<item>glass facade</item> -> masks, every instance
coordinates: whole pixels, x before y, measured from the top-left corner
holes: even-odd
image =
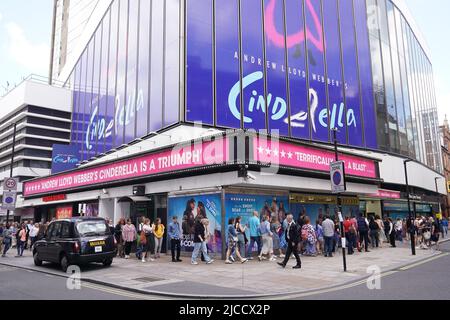
[[[171,0],[160,1],[114,0],[74,69],[71,79],[73,90],[73,120],[72,141],[81,149],[84,161],[178,122],[200,123],[221,128],[255,129],[307,141],[332,143],[332,129],[338,128],[337,138],[340,145],[390,152],[413,158],[439,171],[441,167],[435,94],[430,60],[403,14],[390,0]]]

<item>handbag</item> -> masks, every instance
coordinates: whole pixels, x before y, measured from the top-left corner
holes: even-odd
[[[147,243],[147,239],[144,231],[142,231],[140,235],[140,239],[139,237],[140,243],[142,245],[146,245]]]
[[[430,240],[431,236],[431,232],[430,231],[426,231],[423,235],[425,240]]]

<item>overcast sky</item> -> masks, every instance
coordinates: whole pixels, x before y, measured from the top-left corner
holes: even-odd
[[[8,82],[10,88],[21,81],[25,77],[32,73],[41,75],[48,76],[53,0],[0,0],[0,94],[3,94]],[[450,54],[450,41],[448,25],[450,6],[450,0],[404,0],[408,5],[426,39],[431,50],[432,55],[439,109],[440,123],[442,123],[445,114],[450,115],[450,65],[448,61]]]

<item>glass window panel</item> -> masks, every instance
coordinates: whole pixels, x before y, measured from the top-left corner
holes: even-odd
[[[362,101],[365,145],[368,148],[374,149],[378,148],[377,137],[377,127],[374,100],[374,91],[371,66],[371,58],[370,53],[368,28],[369,28],[367,16],[366,1],[364,0],[354,0],[355,18],[358,48],[359,76],[360,76]]]
[[[138,82],[137,110],[138,114],[137,119],[137,137],[143,137],[149,133],[148,128],[149,108],[150,110],[149,101],[149,91],[150,69],[151,50],[150,46],[151,28],[150,24],[151,20],[151,1],[145,0],[147,1],[140,1],[139,28],[139,41]]]
[[[273,134],[278,134],[286,137],[289,133],[288,122],[287,87],[285,29],[284,6],[284,1],[267,1],[265,8],[265,43],[266,57],[267,95],[267,106],[266,110],[268,115],[269,131]]]
[[[307,0],[305,3],[306,34],[307,44],[309,80],[309,100],[310,118],[312,129],[312,140],[329,141],[328,118],[328,110],[326,98],[326,87],[324,60],[324,48],[322,23],[321,0]],[[345,122],[342,122],[342,125],[339,129],[345,130]]]
[[[187,33],[186,37],[187,53],[187,68],[186,72],[187,100],[186,117],[188,122],[199,122],[210,125],[214,125],[213,102],[213,64],[212,57],[213,53],[212,44],[212,10],[212,0],[199,0],[195,1],[186,1],[187,19]],[[163,42],[159,42],[160,46]],[[161,26],[163,25],[161,20]]]
[[[116,87],[115,110],[115,129],[114,146],[119,147],[124,144],[124,132],[126,121],[126,106],[127,84],[127,58],[128,28],[128,0],[119,0],[119,19],[118,46]]]
[[[286,23],[287,39],[289,86],[290,90],[291,133],[293,137],[310,140],[310,129],[308,104],[307,83],[306,60],[306,54],[304,26],[303,7],[303,0],[293,0],[291,1],[285,1],[286,7]]]
[[[162,87],[163,83],[163,50],[160,49],[163,42],[163,35],[164,33],[163,26],[164,8],[163,1],[152,1],[151,38],[151,64],[150,68],[151,76],[150,84],[151,88],[150,95],[150,110],[149,114],[150,118],[149,127],[149,132],[157,131],[161,129],[163,125],[163,119],[162,108],[163,100],[162,95],[163,91]],[[207,90],[205,90],[205,96],[208,96]],[[189,66],[186,71],[189,73]],[[191,85],[195,86],[198,85],[194,83]],[[203,105],[203,101],[198,102]],[[191,0],[188,4],[193,3]],[[187,91],[191,90],[188,87]],[[204,99],[209,100],[209,97]],[[187,75],[187,76],[189,80],[189,75]]]
[[[86,94],[84,111],[83,130],[83,135],[84,147],[83,151],[85,160],[89,160],[93,147],[90,142],[91,136],[89,132],[90,113],[92,105],[93,100],[92,99],[93,71],[93,67],[95,47],[95,43],[92,39],[88,47],[87,56],[86,64],[87,62],[86,87]]]
[[[113,149],[115,129],[115,102],[116,92],[117,58],[118,30],[119,8],[118,1],[114,1],[111,8],[110,36],[108,78],[108,90],[106,119],[105,140],[105,150],[106,152]]]
[[[108,12],[104,19],[102,23],[102,33],[103,31],[102,40],[101,63],[99,97],[98,121],[97,123],[98,137],[97,148],[99,153],[105,153],[105,135],[107,127],[106,119],[107,115],[108,93],[108,85],[109,79],[108,75],[109,57],[110,28],[110,13]]]
[[[344,92],[344,86],[342,73],[340,41],[339,29],[338,10],[338,5],[337,0],[328,0],[323,2],[324,29],[325,33],[327,73],[328,77],[327,83],[328,89],[328,97],[330,112],[330,128],[338,128],[337,139],[340,144],[347,144],[347,128],[345,124],[345,115]]]
[[[355,34],[352,1],[340,1],[340,15],[342,51],[344,70],[345,87],[346,107],[346,116],[345,120],[347,125],[349,144],[355,146],[363,146],[360,101],[359,83],[356,53]]]
[[[265,99],[264,72],[263,36],[262,15],[262,1],[258,0],[249,0],[245,1],[241,1],[241,21],[242,43],[243,89],[244,128],[259,130],[266,129],[266,103]]]
[[[128,47],[127,78],[127,90],[125,106],[125,119],[124,123],[125,127],[125,138],[124,142],[128,143],[132,141],[136,138],[136,112],[137,90],[136,92],[137,84],[137,71],[138,37],[139,9],[139,0],[129,0]]]
[[[166,29],[165,52],[166,56],[165,65],[165,83],[164,122],[164,126],[169,126],[179,121],[180,84],[179,80],[180,76],[180,68],[179,70],[180,61],[180,0],[168,0],[165,2],[166,6]]]
[[[220,126],[234,128],[241,128],[240,82],[239,51],[239,27],[238,0],[231,0],[229,1],[216,1],[215,13],[216,43],[216,95],[217,99],[216,113],[217,125]],[[234,98],[229,102],[229,97],[232,92]]]
[[[100,74],[101,70],[101,64],[102,42],[102,29],[100,25],[95,34],[95,48],[93,66],[93,70],[92,101],[91,108],[89,114],[89,140],[92,147],[90,154],[91,157],[96,155],[102,152],[98,152],[98,137],[99,129],[98,124],[99,120],[98,116],[99,100]]]

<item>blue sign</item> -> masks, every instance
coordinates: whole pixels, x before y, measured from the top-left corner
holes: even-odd
[[[216,7],[211,6],[211,0],[188,2],[187,15],[187,104],[186,109],[187,121],[216,122],[219,126],[260,130],[264,129],[281,135],[326,142],[330,141],[330,129],[339,128],[338,141],[343,144],[376,148],[375,116],[373,98],[373,89],[371,85],[370,56],[367,27],[362,25],[365,15],[361,0],[355,9],[350,1],[295,0],[291,1],[272,0],[220,1]],[[216,26],[216,39],[211,31]],[[362,44],[357,47],[356,40]],[[355,21],[355,13],[359,15]]]
[[[52,160],[52,174],[55,174],[73,169],[75,169],[77,164],[80,162],[80,153],[78,147],[75,145],[63,145],[56,144],[53,145]]]

